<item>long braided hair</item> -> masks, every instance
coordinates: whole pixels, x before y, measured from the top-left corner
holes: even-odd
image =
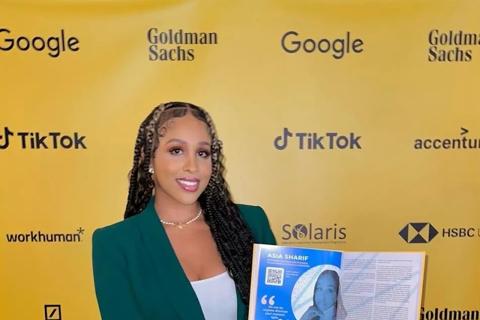
[[[185,116],[189,112],[195,117],[206,124],[212,140],[211,150],[212,168],[212,174],[207,186],[198,199],[205,216],[205,221],[209,226],[223,262],[229,273],[232,277],[244,303],[248,306],[252,252],[253,248],[253,237],[245,222],[241,218],[238,207],[233,203],[227,183],[224,178],[224,172],[222,144],[218,137],[212,120],[206,111],[199,107],[189,103],[179,102],[171,102],[158,105],[141,124],[137,135],[134,152],[133,166],[130,172],[130,180],[128,198],[124,218],[126,219],[143,211],[152,195],[154,187],[154,183],[149,168],[153,156],[165,129],[164,124],[171,119]]]

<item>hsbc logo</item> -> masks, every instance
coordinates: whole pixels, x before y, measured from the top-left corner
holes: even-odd
[[[399,234],[407,243],[427,243],[434,239],[438,232],[432,224],[428,223],[410,223],[403,227]]]
[[[442,238],[457,239],[480,239],[480,228],[472,226],[466,226],[444,227],[438,230],[431,224],[426,222],[416,222],[414,223],[410,223],[406,225],[400,230],[399,235],[408,243],[428,243],[434,239],[439,233]]]

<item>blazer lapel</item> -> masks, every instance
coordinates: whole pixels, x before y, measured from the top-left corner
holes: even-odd
[[[242,320],[246,319],[246,307],[240,297],[240,294],[237,289],[236,291],[237,301],[237,320]]]
[[[139,224],[140,230],[145,239],[146,246],[157,271],[159,285],[164,287],[160,289],[168,291],[166,295],[171,299],[171,304],[176,310],[182,319],[204,319],[202,310],[195,293],[178,260],[162,225],[158,217],[154,207],[153,196],[143,213],[143,219],[139,219]]]

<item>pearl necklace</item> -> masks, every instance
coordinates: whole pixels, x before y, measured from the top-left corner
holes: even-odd
[[[200,209],[197,215],[191,219],[185,222],[174,222],[166,221],[160,218],[160,222],[165,225],[169,225],[174,226],[180,229],[181,229],[185,228],[183,227],[194,222],[197,220],[198,220],[202,213],[202,209]]]

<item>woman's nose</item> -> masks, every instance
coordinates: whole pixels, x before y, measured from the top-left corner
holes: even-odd
[[[197,160],[194,154],[191,154],[186,157],[185,165],[184,166],[184,170],[188,172],[196,172],[198,168]]]

